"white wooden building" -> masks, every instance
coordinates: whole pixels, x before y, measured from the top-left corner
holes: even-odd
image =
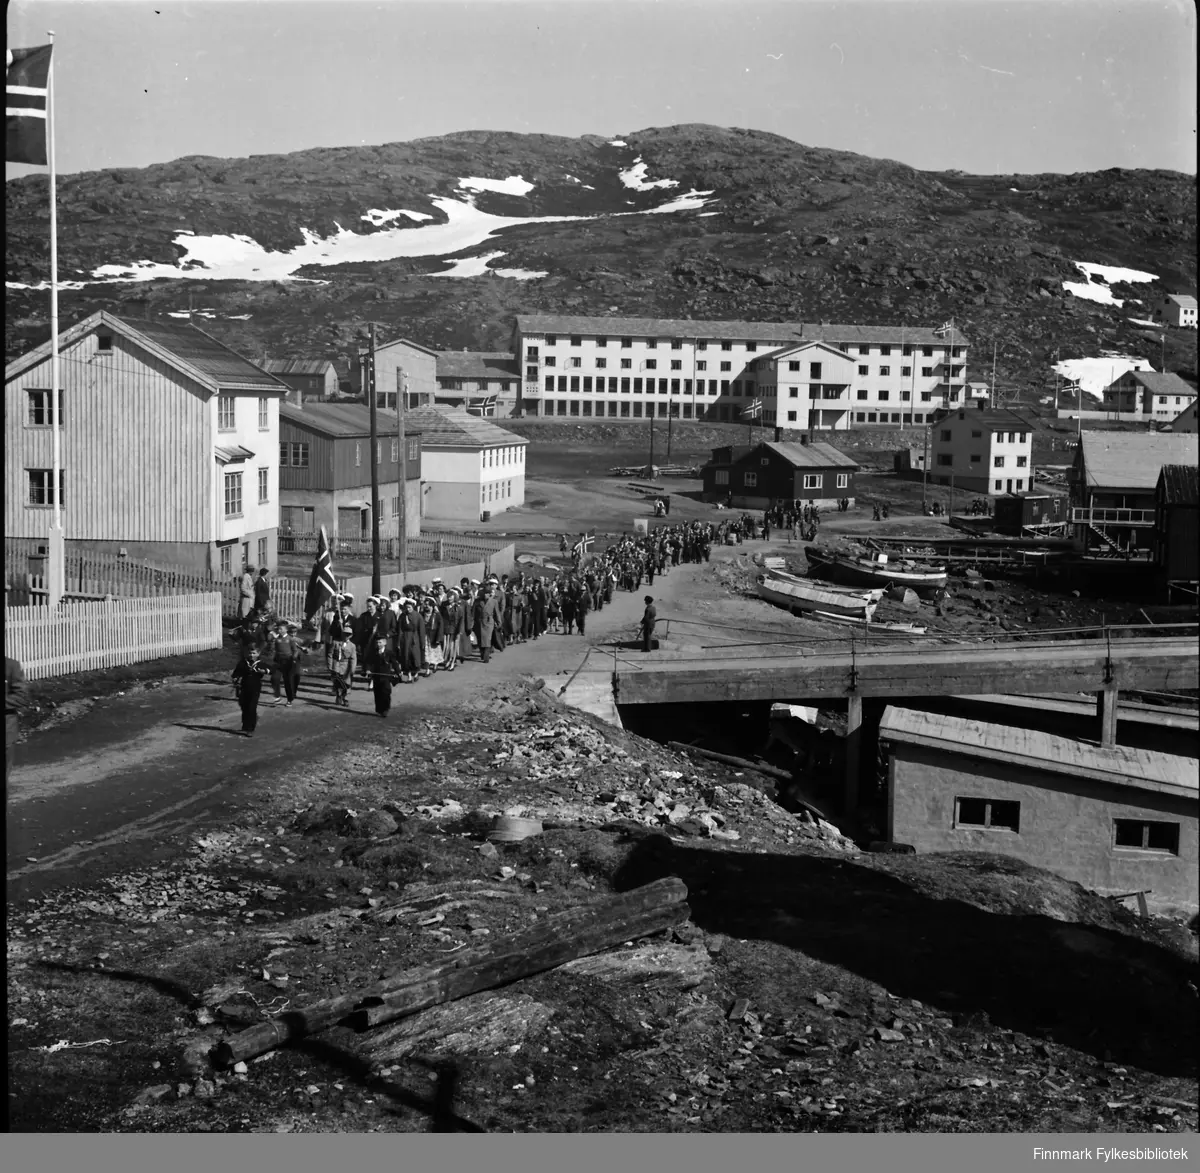
[[[62,517],[68,551],[120,555],[227,577],[248,563],[275,569],[279,505],[279,405],[289,391],[286,384],[192,325],[124,319],[100,310],[59,335]],[[52,511],[51,345],[48,341],[5,366],[5,531],[7,538],[46,538]]]

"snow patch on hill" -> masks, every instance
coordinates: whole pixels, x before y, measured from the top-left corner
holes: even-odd
[[[433,220],[433,215],[425,213],[420,213],[407,210],[394,210],[368,209],[367,213],[360,217],[361,220],[369,222],[378,227],[395,220],[399,217],[404,216],[416,221]]]
[[[1053,365],[1053,369],[1067,379],[1078,386],[1080,390],[1096,398],[1102,398],[1103,389],[1130,370],[1149,371],[1154,369],[1148,361],[1139,357],[1112,353],[1107,353],[1100,356],[1063,360]]]
[[[517,175],[498,180],[474,177],[460,178],[458,187],[463,190],[478,192],[484,191],[523,196],[533,189],[534,184],[524,180],[522,176]]]
[[[619,173],[622,183],[627,187],[640,192],[648,191],[658,188],[675,187],[679,185],[677,180],[667,178],[655,181],[646,181],[645,176],[649,166],[638,157],[630,168]]]
[[[1063,288],[1075,296],[1102,304],[1120,307],[1124,305],[1124,300],[1115,298],[1108,285],[1115,282],[1137,283],[1158,280],[1158,275],[1128,268],[1075,261],[1074,265],[1088,277],[1086,282],[1062,282]]]

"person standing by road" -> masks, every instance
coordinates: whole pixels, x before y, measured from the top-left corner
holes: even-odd
[[[5,689],[6,737],[5,771],[6,781],[6,800],[9,779],[14,758],[15,746],[19,733],[19,714],[27,708],[29,703],[29,696],[23,668],[18,660],[6,656],[6,685]]]
[[[245,568],[241,577],[239,589],[239,617],[245,619],[254,606],[255,586],[254,574],[256,567],[248,564]]]
[[[244,736],[252,737],[257,727],[258,707],[264,677],[268,671],[262,663],[257,647],[251,645],[235,667],[232,674],[238,693],[238,698],[242,714],[242,731]]]
[[[253,596],[255,608],[265,614],[270,612],[270,584],[268,580],[268,568],[264,566],[259,571],[258,576],[253,585]]]
[[[495,609],[491,593],[491,582],[481,590],[474,604],[473,622],[477,645],[482,663],[488,663],[491,656],[493,635],[495,630]]]
[[[653,597],[648,595],[644,597],[645,607],[641,623],[642,652],[648,653],[652,650],[654,630],[656,625],[657,615]]]

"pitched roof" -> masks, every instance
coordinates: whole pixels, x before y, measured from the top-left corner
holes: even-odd
[[[439,378],[456,378],[514,380],[520,378],[520,369],[515,356],[512,352],[449,352],[438,352],[435,375]]]
[[[266,359],[262,365],[268,371],[277,375],[291,374],[318,375],[322,376],[333,369],[333,363],[327,359]]]
[[[530,442],[525,438],[501,428],[487,420],[469,414],[465,411],[437,407],[412,409],[406,412],[406,422],[422,434],[422,447],[483,448],[501,446],[526,445]]]
[[[826,468],[830,467],[859,468],[858,462],[828,443],[820,442],[805,444],[794,442],[764,442],[761,446],[769,449],[797,468]]]
[[[820,340],[834,342],[943,344],[949,341],[949,335],[944,336],[935,327],[847,325],[823,323],[776,323],[559,315],[516,315],[517,329],[523,333],[599,334],[609,337],[638,335],[661,338],[767,341],[778,345],[805,340]],[[953,335],[953,345],[966,345],[969,339],[956,329]]]
[[[326,436],[340,438],[361,438],[370,436],[370,407],[360,402],[346,403],[309,403],[301,407],[288,403],[280,404],[280,419]],[[377,435],[384,438],[395,435],[398,429],[397,413],[377,409]],[[405,418],[406,436],[420,433],[422,429],[411,422],[412,412],[407,412]]]
[[[1142,489],[1150,492],[1155,489],[1161,468],[1166,464],[1197,464],[1199,438],[1196,434],[1150,433],[1125,433],[1085,431],[1080,438],[1080,453],[1088,487]]]
[[[1018,430],[1028,433],[1032,430],[1029,421],[1010,409],[1004,408],[982,408],[971,406],[966,406],[948,412],[940,417],[937,423],[946,423],[953,419],[963,418],[984,430],[991,431]]]
[[[430,348],[414,342],[408,339],[400,338],[384,343],[379,343],[375,346],[377,352],[397,346],[404,346],[424,353],[431,356],[436,357],[438,352]],[[365,347],[360,347],[358,353],[363,356],[369,353],[369,349]]]
[[[190,323],[170,323],[153,320],[131,321],[101,310],[61,332],[58,341],[61,350],[100,328],[106,328],[142,346],[212,392],[230,392],[245,391],[286,395],[291,389],[279,379]],[[6,365],[6,379],[13,378],[48,358],[51,352],[51,340],[47,341]]]
[[[1196,466],[1167,464],[1163,466],[1160,472],[1157,491],[1163,502],[1169,505],[1185,505],[1196,506],[1200,501],[1198,494],[1198,471]]]
[[[1175,303],[1181,307],[1195,309],[1197,308],[1197,300],[1195,296],[1183,294],[1173,294],[1168,296],[1167,300]]]
[[[820,348],[822,352],[830,354],[833,358],[843,360],[849,363],[853,361],[852,357],[839,349],[831,343],[816,339],[806,339],[799,342],[790,343],[766,353],[757,356],[756,362],[775,362],[810,348]]]
[[[1136,371],[1131,369],[1126,376],[1155,394],[1163,394],[1197,396],[1197,389],[1173,372]]]
[[[973,757],[1022,765],[1043,773],[1063,774],[1069,778],[1088,778],[1120,786],[1196,798],[1200,791],[1194,760],[1128,746],[1101,746],[1032,729],[1006,726],[970,719],[888,706],[884,711],[879,730],[880,738]]]

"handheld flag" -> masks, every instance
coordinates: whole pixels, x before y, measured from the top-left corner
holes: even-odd
[[[742,409],[741,416],[746,419],[751,419],[756,418],[761,415],[763,405],[761,400],[757,399]]]
[[[576,542],[572,548],[572,553],[582,557],[590,551],[595,539],[594,535],[583,534],[578,542]]]
[[[316,557],[307,588],[304,608],[306,621],[310,621],[322,608],[328,600],[337,594],[337,584],[332,571],[331,559],[325,527],[322,525],[319,536]]]
[[[48,166],[47,143],[47,102],[52,46],[47,45],[30,49],[9,49],[6,53],[6,162]]]

